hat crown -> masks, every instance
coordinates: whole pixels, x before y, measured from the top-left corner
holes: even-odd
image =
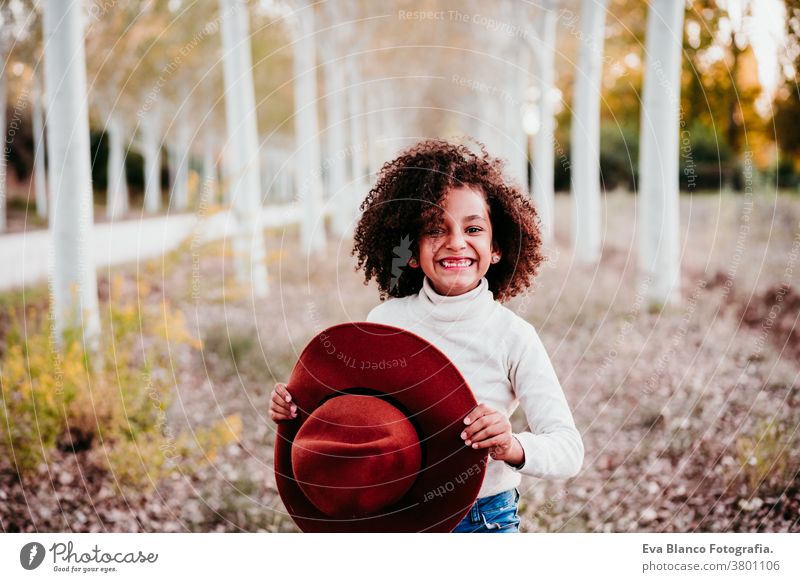
[[[292,446],[292,468],[299,486],[312,504],[325,514],[336,519],[372,516],[401,499],[414,483],[422,465],[422,453],[418,433],[404,412],[384,399],[372,395],[344,394],[331,398],[316,408],[297,433]]]

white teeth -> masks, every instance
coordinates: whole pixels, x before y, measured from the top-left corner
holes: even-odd
[[[472,260],[466,259],[467,260],[452,261],[444,260],[440,262],[446,267],[466,267],[470,266],[473,262]]]

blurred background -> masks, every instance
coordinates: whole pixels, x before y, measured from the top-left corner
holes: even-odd
[[[0,111],[4,111],[0,193],[0,527],[4,531],[297,531],[276,493],[272,462],[275,425],[267,417],[268,398],[275,382],[286,381],[300,351],[316,332],[336,323],[361,320],[379,300],[376,284],[365,282],[350,253],[360,205],[384,163],[422,138],[478,139],[535,201],[549,259],[530,291],[507,305],[536,326],[550,354],[587,447],[583,472],[567,482],[522,480],[522,531],[800,531],[800,295],[797,290],[800,253],[800,3],[795,0],[421,0],[413,1],[311,0],[0,0]]]

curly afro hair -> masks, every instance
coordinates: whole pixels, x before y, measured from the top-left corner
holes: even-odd
[[[366,286],[374,276],[379,288],[381,301],[388,297],[402,297],[419,293],[425,276],[421,269],[407,267],[406,263],[411,256],[418,257],[418,240],[426,225],[439,223],[443,215],[442,202],[448,191],[455,187],[469,186],[483,193],[488,204],[494,241],[502,253],[500,261],[491,265],[486,275],[490,289],[498,301],[504,302],[525,290],[530,284],[544,258],[542,253],[539,220],[532,202],[519,186],[503,175],[504,162],[489,155],[484,145],[474,140],[480,151],[475,153],[465,145],[432,139],[419,142],[382,167],[376,183],[360,206],[362,214],[354,235],[354,247],[350,255],[357,255],[356,271],[364,269]]]

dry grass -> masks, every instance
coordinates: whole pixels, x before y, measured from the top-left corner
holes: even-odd
[[[634,197],[613,194],[606,199],[604,253],[598,266],[574,264],[569,249],[569,198],[557,198],[558,241],[547,250],[551,259],[528,296],[515,299],[509,306],[537,326],[554,363],[587,448],[583,472],[566,483],[523,479],[522,527],[529,531],[798,531],[800,387],[795,349],[796,314],[789,309],[771,319],[777,287],[786,275],[793,294],[798,284],[792,244],[799,232],[800,208],[797,198],[762,196],[749,201],[743,196],[684,198],[683,305],[653,311],[637,295]],[[84,493],[86,522],[68,528],[159,531],[294,531],[275,492],[272,465],[273,425],[267,416],[267,399],[274,382],[286,380],[299,352],[316,331],[343,321],[362,320],[379,299],[375,285],[365,286],[350,256],[351,240],[332,240],[324,257],[306,257],[298,249],[296,231],[270,232],[267,241],[271,290],[268,298],[258,301],[234,284],[230,248],[222,243],[184,250],[145,270],[148,277],[184,311],[188,328],[205,341],[201,351],[176,354],[172,365],[179,394],[170,412],[171,423],[182,428],[206,426],[238,412],[242,421],[242,441],[225,449],[207,466],[194,475],[179,475],[161,484],[153,496],[108,501],[101,485]],[[42,484],[28,484],[28,529],[67,529],[44,476]],[[59,460],[69,473],[81,465],[72,457]],[[98,495],[106,510],[92,511]],[[40,515],[44,507],[52,518]]]

